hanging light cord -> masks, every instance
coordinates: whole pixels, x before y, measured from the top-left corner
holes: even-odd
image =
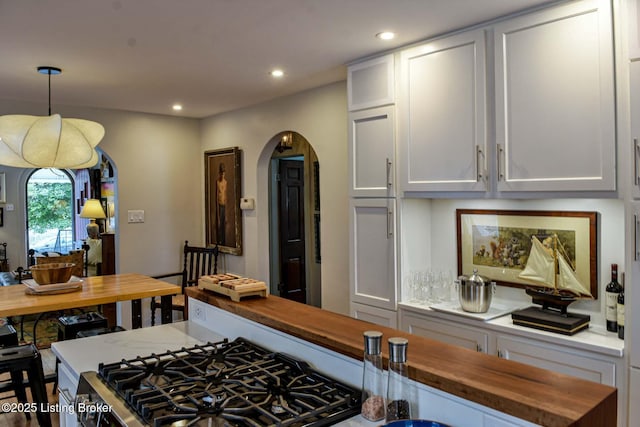
[[[51,75],[54,74],[56,75],[61,74],[62,70],[60,68],[49,66],[41,66],[36,69],[39,73],[48,75],[48,112],[51,117]]]
[[[51,116],[51,70],[48,70],[47,75],[48,73],[48,115]]]

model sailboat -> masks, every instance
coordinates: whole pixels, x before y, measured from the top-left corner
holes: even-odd
[[[530,308],[513,313],[512,318],[516,324],[568,334],[572,334],[588,326],[589,316],[567,313],[567,306],[578,299],[593,298],[588,287],[582,284],[576,275],[570,260],[557,235],[547,236],[542,243],[536,235],[532,236],[532,247],[525,267],[518,277],[534,284],[526,289],[527,294],[531,296],[533,303],[541,305],[542,309]]]

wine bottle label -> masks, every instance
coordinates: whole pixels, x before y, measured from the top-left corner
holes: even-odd
[[[617,318],[617,300],[618,294],[616,293],[606,292],[606,309],[605,316],[607,321],[611,321],[616,322]]]
[[[624,326],[625,320],[625,308],[624,304],[617,304],[617,320],[618,326]]]

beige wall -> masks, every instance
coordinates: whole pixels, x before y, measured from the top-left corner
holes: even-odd
[[[201,120],[100,109],[54,106],[53,110],[65,117],[76,117],[98,121],[105,126],[106,134],[100,146],[116,164],[118,181],[118,272],[136,272],[158,274],[179,269],[181,244],[186,239],[195,244],[204,244],[204,150],[237,146],[242,149],[242,196],[256,198],[256,210],[243,212],[243,257],[225,255],[222,261],[225,270],[269,280],[268,212],[268,162],[276,142],[270,139],[280,131],[293,130],[304,136],[313,147],[319,158],[321,176],[322,308],[347,314],[349,309],[348,298],[347,141],[346,81],[323,87],[240,110]],[[24,201],[19,189],[18,177],[26,174],[23,170],[0,166],[0,172],[7,172],[8,202],[16,206],[15,212],[5,212],[5,227],[0,228],[0,242],[8,241],[10,256],[15,257],[26,252],[23,235]],[[42,115],[47,105],[0,100],[0,114],[29,114]],[[133,209],[145,210],[145,222],[141,224],[126,224],[126,213]]]
[[[348,315],[349,310],[348,227],[347,160],[347,118],[346,81],[326,86],[203,120],[201,124],[202,151],[237,146],[243,150],[242,163],[243,176],[242,197],[256,198],[256,210],[243,212],[243,257],[225,256],[224,264],[227,270],[265,279],[269,278],[268,211],[268,163],[277,141],[271,139],[280,131],[291,130],[303,135],[318,155],[320,168],[321,220],[321,246],[322,308]]]
[[[98,121],[105,126],[106,134],[99,146],[115,162],[118,179],[118,201],[117,264],[119,272],[137,272],[149,274],[158,274],[180,269],[180,252],[182,243],[186,238],[195,243],[202,243],[201,226],[202,196],[200,186],[201,159],[198,120],[120,111],[56,106],[52,109],[64,117],[77,117]],[[12,267],[25,263],[24,204],[23,184],[27,171],[22,169],[0,166],[0,172],[7,172],[8,203],[13,203],[17,210],[5,213],[5,227],[0,228],[0,241],[9,241],[9,254],[14,260]],[[42,115],[46,110],[46,105],[0,100],[0,114],[29,114]],[[140,209],[145,210],[145,222],[141,224],[130,224],[126,223],[127,210]]]

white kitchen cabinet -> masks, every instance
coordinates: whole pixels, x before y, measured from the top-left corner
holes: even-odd
[[[394,54],[389,54],[384,56],[351,65],[348,68],[347,82],[348,104],[349,111],[352,111],[391,104],[395,101],[395,69]]]
[[[640,199],[640,60],[638,61],[632,61],[629,66],[630,88],[630,123],[631,129],[630,133],[631,139],[631,144],[621,144],[622,147],[627,147],[629,155],[632,160],[631,165],[631,194],[634,199]]]
[[[537,342],[527,338],[502,334],[498,334],[496,339],[497,345],[497,355],[502,358],[516,361],[541,368],[574,376],[587,380],[616,387],[616,375],[617,363],[610,359],[594,357],[592,353],[581,352],[575,349],[566,349],[546,343]]]
[[[426,318],[419,314],[403,311],[400,321],[400,329],[413,334],[473,350],[486,353],[489,351],[489,334],[485,331],[464,325],[453,324],[450,322],[435,320],[431,318]]]
[[[508,315],[485,321],[435,311],[405,303],[399,305],[398,318],[400,329],[414,334],[458,346],[545,369],[612,386],[618,388],[618,426],[627,426],[627,410],[626,369],[622,343],[616,336],[592,331],[586,331],[571,337],[515,326]]]
[[[352,199],[350,203],[350,286],[351,302],[391,310],[396,310],[396,246],[395,224],[396,218],[395,211],[396,199]]]
[[[397,316],[397,312],[393,310],[389,310],[357,303],[351,303],[350,308],[351,314],[350,312],[351,317],[379,325],[396,329],[398,328]]]
[[[61,409],[59,412],[59,421],[60,427],[74,427],[78,425],[76,413],[72,410],[74,404],[78,381],[70,371],[64,364],[60,363],[58,366],[58,402]],[[50,415],[54,417],[55,413]]]
[[[400,93],[398,107],[400,171],[401,187],[403,191],[485,191],[487,187],[485,172],[487,160],[486,153],[486,95],[485,32],[481,29],[436,40],[423,45],[405,50],[400,53]]]
[[[640,426],[640,407],[637,403],[640,396],[640,368],[631,368],[629,378],[629,397],[628,401],[629,407],[628,422],[628,426]]]
[[[640,0],[627,0],[628,38],[628,55],[630,60],[640,59]]]
[[[354,112],[349,114],[349,147],[350,193],[351,197],[395,197],[395,127],[394,106],[387,106]]]
[[[495,67],[496,152],[498,164],[497,190],[501,192],[522,191],[611,191],[616,189],[614,68],[611,5],[607,0],[585,0],[565,4],[500,22],[494,25]]]

